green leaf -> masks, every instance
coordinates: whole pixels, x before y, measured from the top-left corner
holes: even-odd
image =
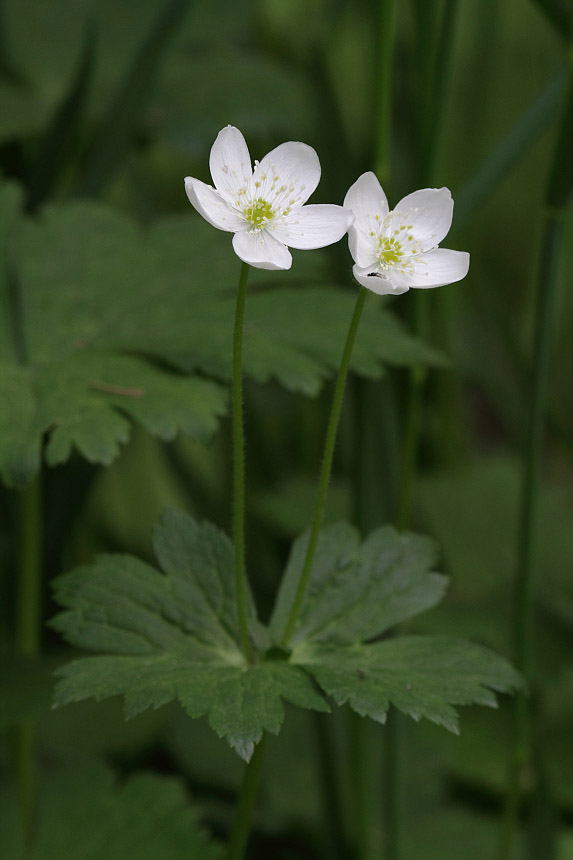
[[[400,534],[391,525],[377,529],[361,545],[358,531],[343,522],[323,530],[319,538],[308,589],[291,644],[303,641],[350,643],[372,639],[408,618],[434,606],[443,596],[447,581],[445,577],[431,572],[437,560],[437,546],[432,540],[408,533]],[[295,541],[282,582],[271,624],[271,633],[280,642],[297,587],[308,543],[308,533]]]
[[[522,682],[520,676],[507,661],[481,646],[454,638],[435,636],[411,636],[394,638],[369,645],[350,646],[343,649],[321,644],[303,643],[294,649],[292,660],[308,669],[325,692],[341,705],[347,702],[358,713],[383,723],[390,703],[406,714],[418,720],[424,717],[458,733],[456,706],[478,704],[496,707],[495,691],[506,692],[521,688]]]
[[[93,350],[72,356],[67,360],[31,367],[0,363],[0,397],[6,406],[0,417],[0,470],[9,486],[24,486],[39,467],[41,438],[44,433],[50,433],[45,456],[51,466],[68,460],[74,446],[89,462],[110,464],[129,437],[129,418],[136,421],[153,434],[168,441],[180,431],[199,439],[208,439],[217,428],[217,417],[224,412],[226,398],[222,389],[213,383],[196,378],[188,379],[166,371],[134,356],[125,356]]]
[[[61,860],[74,857],[84,860],[142,860],[160,857],[164,860],[178,860],[183,856],[192,860],[215,860],[222,857],[222,850],[211,841],[201,827],[181,783],[174,779],[151,774],[139,774],[132,776],[119,786],[111,772],[103,766],[94,764],[77,770],[65,770],[47,775],[41,798],[37,832],[29,852],[24,851],[24,841],[17,832],[18,812],[15,798],[7,794],[0,801],[0,823],[5,825],[8,839],[3,856],[6,860]]]
[[[250,665],[241,651],[237,618],[233,548],[228,538],[211,524],[200,525],[186,515],[167,510],[156,532],[154,545],[163,573],[131,556],[106,556],[55,581],[55,596],[65,610],[51,622],[71,644],[100,653],[77,661],[61,669],[55,696],[56,704],[123,695],[127,718],[177,699],[191,717],[207,716],[211,727],[248,761],[264,730],[278,735],[284,717],[282,700],[313,710],[328,711],[328,706],[316,683],[339,704],[347,702],[361,714],[383,722],[390,702],[417,719],[423,716],[456,730],[455,705],[474,703],[496,705],[493,690],[509,691],[520,685],[519,675],[502,659],[483,648],[464,641],[431,636],[403,638],[367,643],[390,627],[437,602],[444,591],[444,578],[429,571],[435,560],[434,542],[412,535],[399,535],[390,526],[375,531],[361,547],[357,533],[349,525],[327,529],[321,537],[310,587],[290,656],[269,647],[272,635],[279,641],[307,538],[296,542],[269,633],[257,620],[251,594],[246,595],[249,632],[257,657]]]
[[[224,534],[209,524],[198,525],[190,517],[168,510],[155,534],[155,549],[165,574],[129,556],[104,556],[93,565],[65,575],[56,582],[56,599],[69,610],[56,617],[52,623],[74,645],[109,654],[77,661],[61,670],[55,698],[57,705],[92,697],[97,700],[118,694],[124,695],[127,718],[177,698],[192,717],[207,716],[212,727],[247,761],[264,730],[278,734],[284,716],[281,698],[308,709],[329,710],[326,702],[304,670],[280,660],[248,665],[240,649],[238,623],[235,614],[235,579],[232,544]],[[256,620],[252,599],[248,595],[248,614],[251,639],[260,649],[268,646],[264,631]]]
[[[166,219],[145,234],[126,216],[97,204],[84,202],[53,206],[36,220],[23,220],[14,236],[13,258],[22,318],[21,323],[25,366],[0,353],[0,399],[9,406],[0,414],[0,472],[10,486],[23,486],[38,469],[42,436],[47,434],[47,458],[50,465],[65,461],[74,447],[89,461],[110,464],[128,437],[130,418],[161,438],[170,439],[179,431],[204,440],[214,432],[227,395],[216,382],[180,374],[199,373],[226,380],[230,378],[235,291],[239,268],[229,237],[192,215]],[[319,254],[300,261],[298,281],[294,273],[255,273],[246,311],[244,361],[245,372],[261,383],[274,378],[290,389],[314,395],[338,365],[354,301],[353,292],[316,284],[325,278]],[[440,356],[409,335],[391,315],[374,303],[363,320],[353,360],[353,370],[374,377],[382,375],[385,364],[440,363]]]

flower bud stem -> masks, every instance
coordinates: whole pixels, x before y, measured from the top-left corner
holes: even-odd
[[[250,832],[252,819],[257,797],[260,780],[266,736],[264,735],[255,747],[250,760],[246,766],[242,784],[239,792],[235,816],[231,830],[229,843],[228,860],[243,860]]]
[[[233,345],[233,371],[232,394],[234,482],[234,527],[233,531],[237,608],[241,646],[247,660],[252,663],[252,650],[248,632],[246,601],[245,540],[245,485],[242,374],[242,349],[244,313],[249,266],[246,262],[242,264],[237,293]]]
[[[305,557],[295,596],[282,638],[282,647],[287,647],[294,631],[308,585],[317,545],[320,529],[322,525],[339,421],[352,350],[366,297],[368,290],[361,286],[350,325],[338,374],[326,437],[324,452],[312,524]]]

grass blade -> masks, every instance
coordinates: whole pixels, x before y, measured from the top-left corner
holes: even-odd
[[[190,0],[167,0],[131,63],[94,136],[90,149],[83,179],[80,185],[80,193],[87,196],[98,196],[105,187],[121,164],[128,150],[151,88],[164,56],[168,45],[177,32],[190,4]]]
[[[560,71],[537,99],[525,113],[512,130],[482,164],[464,186],[456,198],[456,229],[462,227],[497,188],[501,182],[523,157],[539,137],[555,120],[562,102],[566,76],[565,71]]]

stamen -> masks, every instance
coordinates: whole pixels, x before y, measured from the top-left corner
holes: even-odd
[[[271,207],[270,203],[262,198],[258,198],[257,200],[253,201],[251,205],[243,208],[242,211],[246,218],[256,229],[260,229],[273,219],[276,211]]]

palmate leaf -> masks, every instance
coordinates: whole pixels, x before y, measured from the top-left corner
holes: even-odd
[[[430,572],[437,561],[437,545],[430,539],[411,534],[400,534],[390,526],[376,529],[362,545],[357,530],[343,523],[328,527],[320,535],[314,561],[310,583],[295,631],[289,644],[295,646],[299,641],[328,642],[350,644],[371,639],[406,619],[434,606],[443,596],[448,581],[444,576]],[[282,582],[271,624],[271,631],[278,643],[284,629],[297,586],[308,542],[308,533],[295,542]]]
[[[3,836],[3,860],[67,860],[72,857],[87,860],[154,860],[159,856],[164,860],[178,860],[183,856],[192,860],[219,860],[222,856],[221,848],[211,841],[200,826],[182,785],[177,780],[152,774],[137,774],[118,787],[113,774],[105,767],[94,764],[83,768],[52,773],[47,777],[41,797],[38,826],[32,845],[26,851],[24,840],[18,830],[19,817],[16,799],[7,793],[0,797],[0,826]]]
[[[401,637],[372,643],[393,626],[437,604],[442,599],[447,579],[431,571],[437,560],[437,548],[433,540],[412,534],[401,534],[389,526],[377,529],[361,545],[357,531],[344,523],[325,529],[320,536],[305,602],[289,645],[294,646],[290,661],[307,668],[323,690],[339,704],[347,703],[359,713],[383,723],[390,703],[416,719],[426,717],[456,732],[456,705],[475,704],[495,705],[494,690],[507,691],[520,685],[520,677],[507,662],[488,650],[463,640],[432,636]],[[271,622],[271,634],[279,643],[294,596],[308,540],[307,534],[294,543]]]
[[[58,705],[92,696],[98,699],[123,693],[128,717],[177,698],[192,717],[207,715],[212,728],[248,760],[264,729],[277,734],[284,718],[281,697],[300,706],[325,711],[329,707],[305,671],[285,662],[271,661],[248,665],[240,649],[235,607],[235,581],[232,546],[227,536],[209,524],[197,525],[191,518],[168,510],[156,531],[154,546],[165,575],[130,556],[104,556],[92,567],[79,569],[58,579],[55,592],[59,603],[70,608],[51,622],[73,644],[110,655],[82,659],[64,668],[55,698]],[[248,599],[250,635],[257,649],[265,650],[267,643],[264,629],[257,623],[250,595]]]
[[[144,234],[128,217],[99,204],[83,202],[52,207],[39,220],[22,220],[11,242],[11,257],[21,293],[21,333],[27,363],[18,365],[12,355],[0,353],[0,397],[7,407],[0,416],[0,471],[8,485],[23,486],[38,469],[42,435],[47,434],[46,458],[51,465],[66,461],[74,447],[89,461],[110,464],[129,435],[129,420],[136,420],[158,437],[170,440],[179,431],[204,440],[214,432],[227,397],[219,382],[187,374],[202,374],[226,381],[230,378],[233,317],[239,265],[230,245],[230,235],[220,233],[192,214],[166,219]],[[314,395],[338,364],[354,302],[353,292],[319,285],[326,277],[319,261],[301,261],[299,280],[290,273],[256,273],[246,309],[244,371],[259,382],[275,379],[290,389]],[[441,357],[407,334],[392,316],[374,304],[364,319],[353,360],[354,370],[374,377],[382,374],[385,363],[439,362]],[[5,342],[11,342],[10,319],[0,319]]]
[[[340,705],[348,702],[357,713],[383,723],[390,703],[417,721],[423,717],[442,725],[450,731],[457,732],[457,717],[455,706],[475,704],[496,707],[495,691],[504,692],[518,688],[521,683],[519,674],[512,669],[507,662],[484,647],[453,637],[429,636],[402,636],[367,645],[350,646],[345,649],[304,643],[295,649],[292,659],[309,670],[324,691]]]
[[[247,761],[264,730],[278,734],[283,720],[282,699],[309,710],[329,711],[325,693],[340,704],[347,702],[359,713],[383,722],[390,702],[417,719],[423,716],[456,730],[455,706],[473,703],[495,705],[494,691],[510,690],[519,685],[519,677],[504,660],[485,649],[460,640],[428,636],[372,641],[388,628],[438,602],[444,590],[444,578],[430,571],[436,559],[433,542],[411,535],[399,535],[391,528],[378,529],[361,547],[356,532],[348,526],[333,527],[322,533],[308,596],[289,654],[279,647],[283,627],[306,537],[296,543],[269,631],[257,622],[252,597],[247,595],[249,633],[256,657],[250,665],[239,648],[232,542],[209,523],[200,525],[187,516],[168,510],[156,531],[154,545],[163,573],[130,556],[106,556],[56,580],[56,599],[66,609],[51,622],[72,644],[100,653],[96,656],[80,659],[61,669],[55,697],[56,704],[123,694],[127,717],[177,698],[191,717],[207,716],[211,726]]]

